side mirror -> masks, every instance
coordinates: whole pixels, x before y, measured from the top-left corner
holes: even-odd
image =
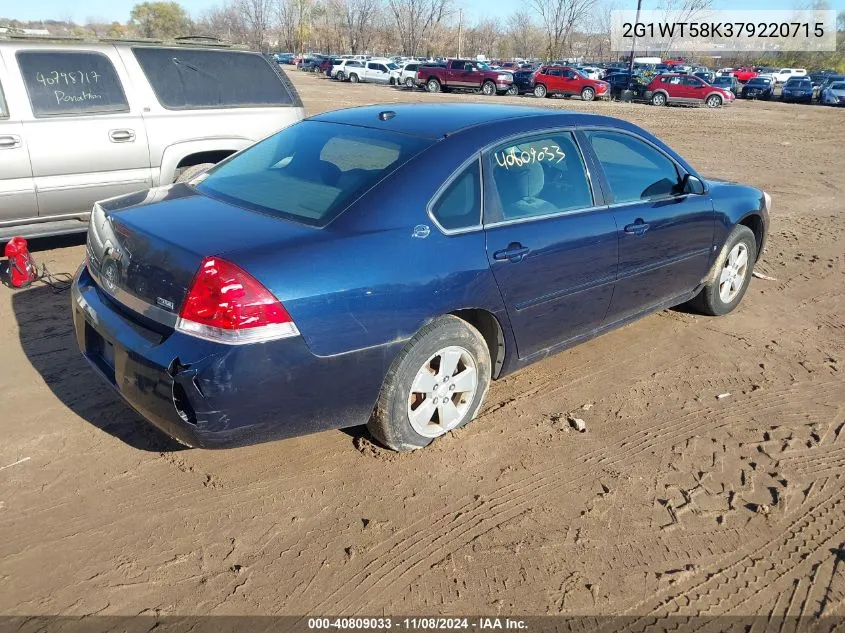
[[[682,193],[689,194],[700,195],[705,193],[705,187],[701,180],[688,173],[683,176],[681,183],[681,189]]]

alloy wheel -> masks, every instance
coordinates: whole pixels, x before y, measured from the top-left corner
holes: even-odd
[[[745,244],[741,242],[735,245],[731,250],[726,260],[719,279],[719,296],[723,303],[728,304],[732,302],[741,290],[747,276],[748,260],[748,250]]]
[[[479,381],[476,363],[471,354],[463,347],[450,346],[440,350],[431,356],[418,371],[411,386],[407,409],[408,417],[413,429],[422,436],[431,438],[443,435],[457,426],[465,419],[474,400]]]

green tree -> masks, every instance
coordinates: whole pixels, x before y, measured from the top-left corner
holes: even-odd
[[[130,22],[139,36],[149,38],[164,38],[187,35],[191,27],[191,22],[184,8],[176,2],[144,2],[134,5],[130,15]]]

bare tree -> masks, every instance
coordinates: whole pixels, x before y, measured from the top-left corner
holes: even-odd
[[[247,31],[247,44],[255,50],[266,51],[268,44],[267,40],[268,32],[271,26],[271,0],[235,0],[234,7],[241,16]]]
[[[539,44],[543,35],[528,13],[520,11],[511,15],[507,21],[507,34],[510,41],[510,47],[513,55],[522,58],[535,58],[541,53]]]
[[[545,31],[546,39],[546,56],[552,60],[561,57],[567,49],[570,37],[577,25],[582,22],[595,5],[597,0],[531,0],[532,5],[540,15],[542,25]]]
[[[403,53],[407,55],[415,55],[427,44],[426,37],[439,27],[450,14],[450,0],[388,0],[388,7],[394,18],[395,23]]]
[[[335,0],[334,10],[341,18],[344,44],[350,53],[355,54],[368,51],[374,39],[380,4],[379,0]]]
[[[666,22],[692,22],[703,16],[708,10],[712,8],[712,0],[662,0],[661,4],[657,6],[657,10],[662,12]],[[674,43],[677,38],[674,33],[663,42],[661,48],[661,57],[665,56],[671,49]]]

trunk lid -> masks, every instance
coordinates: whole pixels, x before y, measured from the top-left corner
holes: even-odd
[[[297,241],[316,232],[315,229],[208,198],[185,185],[180,184],[136,193],[98,203],[92,212],[87,241],[88,270],[101,288],[117,302],[148,319],[169,327],[174,327],[184,299],[203,257],[249,252],[269,245]]]

